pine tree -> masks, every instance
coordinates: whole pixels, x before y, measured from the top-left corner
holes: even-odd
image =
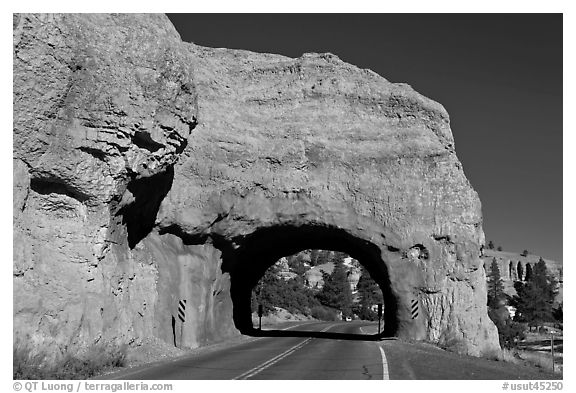
[[[275,306],[280,306],[280,292],[279,288],[281,285],[283,280],[278,277],[279,271],[279,266],[275,264],[266,270],[263,276],[253,290],[252,302],[252,308],[254,312],[259,304],[263,306],[263,311],[265,315],[273,311]]]
[[[318,300],[324,305],[338,309],[342,312],[343,316],[351,316],[352,300],[352,293],[347,278],[347,273],[342,261],[337,261],[335,264],[334,269],[330,275],[324,272],[323,275],[324,284],[321,291],[317,295]]]
[[[306,267],[304,265],[304,260],[302,252],[294,255],[287,257],[288,267],[289,265],[290,269],[300,277],[304,275],[306,271]]]
[[[332,262],[333,256],[331,251],[327,250],[318,250],[317,258],[316,261],[316,265],[321,265]]]
[[[502,307],[496,308],[498,309],[489,308],[488,315],[498,329],[499,341],[502,348],[511,348],[516,347],[519,341],[525,338],[524,326],[521,323],[511,320],[506,309]]]
[[[518,261],[517,267],[518,281],[522,281],[523,279],[524,270],[522,265],[521,262],[522,261]]]
[[[321,250],[314,249],[312,250],[310,250],[310,265],[313,266],[317,266],[318,264],[318,259],[320,251]]]
[[[490,268],[490,272],[488,275],[489,280],[488,285],[488,306],[495,308],[499,307],[499,302],[503,299],[504,295],[504,290],[503,286],[500,272],[498,264],[496,258],[493,258]]]
[[[553,315],[556,321],[563,323],[563,303],[560,303],[558,307],[553,310]]]
[[[555,278],[549,274],[544,260],[541,258],[535,265],[533,270],[528,264],[526,271],[527,279],[525,284],[519,283],[515,287],[517,291],[517,296],[516,300],[517,308],[516,319],[524,322],[528,322],[529,326],[540,326],[545,322],[553,320],[553,304],[556,293],[557,282]]]
[[[494,244],[492,240],[490,240],[488,244],[488,248],[492,250],[494,249]]]
[[[305,287],[302,278],[298,277],[288,280],[284,280],[280,275],[280,266],[274,263],[264,274],[257,285],[253,288],[252,295],[252,310],[256,311],[261,303],[265,315],[269,314],[276,307],[284,308],[292,313],[300,313],[306,315],[310,315],[313,308],[319,305],[314,292],[310,289]]]
[[[546,264],[543,258],[540,257],[538,262],[535,265],[533,272],[533,282],[541,289],[547,303],[548,303],[552,306],[555,297],[557,293],[557,286],[558,282],[554,276],[548,272]]]
[[[528,264],[527,262],[526,267],[525,280],[526,282],[531,281],[532,277],[532,268],[529,262]]]
[[[372,306],[383,302],[383,298],[381,290],[377,283],[373,280],[365,269],[362,270],[357,286],[359,298],[359,304],[357,310],[358,318],[366,320],[377,320],[378,314],[371,309]]]
[[[334,262],[337,261],[344,261],[349,255],[343,252],[334,251],[333,254],[332,259]]]

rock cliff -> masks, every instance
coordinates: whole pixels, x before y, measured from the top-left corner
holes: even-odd
[[[457,345],[463,352],[478,354],[498,347],[498,336],[486,312],[486,288],[481,249],[484,242],[479,198],[465,177],[455,151],[448,115],[441,105],[418,94],[408,85],[391,83],[375,73],[346,63],[333,54],[305,54],[297,59],[238,50],[204,48],[182,42],[165,15],[18,15],[14,16],[14,339],[27,336],[35,345],[60,349],[84,348],[103,339],[136,343],[153,336],[178,346],[194,347],[250,330],[249,290],[265,269],[281,257],[314,247],[346,252],[363,264],[382,287],[386,301],[386,334]]]

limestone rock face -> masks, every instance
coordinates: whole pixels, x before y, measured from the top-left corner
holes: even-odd
[[[198,97],[199,123],[175,170],[174,185],[162,204],[158,220],[160,230],[196,237],[211,236],[227,242],[241,255],[245,247],[267,248],[267,244],[256,242],[253,235],[267,227],[276,239],[285,235],[287,240],[273,242],[275,248],[285,248],[291,237],[285,228],[309,229],[317,240],[300,248],[341,247],[346,241],[326,242],[322,233],[326,227],[376,247],[380,263],[385,263],[393,298],[397,298],[398,334],[442,343],[461,342],[467,352],[476,354],[497,347],[496,331],[486,314],[485,274],[482,268],[481,246],[484,242],[480,202],[465,176],[456,155],[448,115],[441,105],[422,96],[407,85],[391,83],[371,71],[359,69],[330,54],[306,54],[297,59],[226,49],[209,49],[191,45]],[[412,319],[412,301],[418,302],[420,318]],[[377,275],[367,258],[356,257]],[[354,245],[341,249],[354,256]],[[239,257],[238,264],[258,262]]]
[[[346,63],[333,54],[306,54],[296,59],[237,50],[205,48],[182,42],[166,17],[151,15],[21,15],[14,19],[14,318],[17,334],[29,334],[39,345],[86,346],[103,338],[137,342],[151,335],[183,347],[199,346],[246,330],[250,323],[249,292],[265,269],[281,257],[306,249],[321,248],[347,252],[369,270],[385,292],[386,333],[445,344],[457,343],[463,352],[478,354],[498,347],[497,331],[487,316],[485,275],[480,252],[484,242],[480,200],[466,178],[455,152],[448,114],[441,105],[418,94],[408,85],[391,83],[375,73]]]
[[[36,344],[55,345],[61,349],[74,345],[85,346],[104,338],[133,340],[153,333],[157,266],[144,259],[134,259],[137,252],[129,249],[126,228],[132,226],[133,242],[137,241],[142,227],[152,228],[154,217],[147,217],[148,211],[154,211],[171,183],[173,168],[195,124],[196,102],[188,52],[165,16],[143,15],[14,15],[14,155],[14,327],[18,335],[29,335]],[[123,213],[135,209],[143,217],[130,219]],[[153,185],[159,193],[150,193],[141,189],[143,185]]]

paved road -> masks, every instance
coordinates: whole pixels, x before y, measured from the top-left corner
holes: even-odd
[[[370,335],[363,334],[365,330],[370,330],[369,323],[357,322],[313,322],[294,326],[285,330],[272,330],[262,332],[265,336],[204,353],[189,356],[158,364],[130,369],[106,376],[100,379],[163,380],[261,379],[276,380],[306,380],[403,379],[553,379],[553,375],[530,368],[492,361],[456,355],[425,344],[413,344],[395,340],[374,341]]]
[[[546,372],[536,368],[523,366],[491,360],[460,355],[440,349],[432,345],[419,343],[408,343],[400,341],[387,341],[382,344],[387,358],[391,379],[448,380],[470,380],[474,379],[491,380],[512,380],[516,379],[527,380],[538,380],[561,379],[559,375],[554,375],[550,372]]]

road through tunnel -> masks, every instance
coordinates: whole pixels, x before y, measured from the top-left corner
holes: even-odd
[[[383,314],[384,326],[381,336],[388,337],[396,336],[398,329],[398,301],[390,283],[387,264],[383,261],[380,248],[372,243],[356,237],[341,229],[324,226],[295,226],[283,225],[258,230],[246,237],[239,247],[232,251],[223,253],[222,271],[230,274],[231,284],[230,293],[233,305],[233,317],[236,328],[243,334],[254,334],[255,330],[251,319],[252,311],[251,300],[252,290],[266,271],[281,258],[309,249],[331,250],[345,253],[360,262],[381,289],[385,305]]]
[[[456,155],[449,117],[442,105],[417,93],[408,84],[394,84],[368,70],[347,63],[330,53],[308,53],[298,58],[224,49],[215,50],[183,42],[166,17],[155,15],[67,15],[15,17],[15,56],[14,197],[14,337],[37,337],[51,352],[76,345],[83,350],[102,340],[140,344],[154,337],[181,347],[196,347],[222,341],[251,330],[250,291],[265,271],[281,257],[311,248],[345,252],[360,262],[382,289],[385,303],[385,334],[452,345],[466,353],[479,355],[498,349],[498,334],[486,310],[486,277],[482,260],[483,233],[481,204]],[[70,54],[90,52],[90,63],[71,71],[60,63],[75,63]],[[43,98],[64,96],[71,92],[63,107]],[[27,58],[44,58],[57,61],[49,67],[42,61],[30,64]],[[116,51],[117,36],[125,37],[126,50]],[[47,277],[39,284],[38,271]]]

